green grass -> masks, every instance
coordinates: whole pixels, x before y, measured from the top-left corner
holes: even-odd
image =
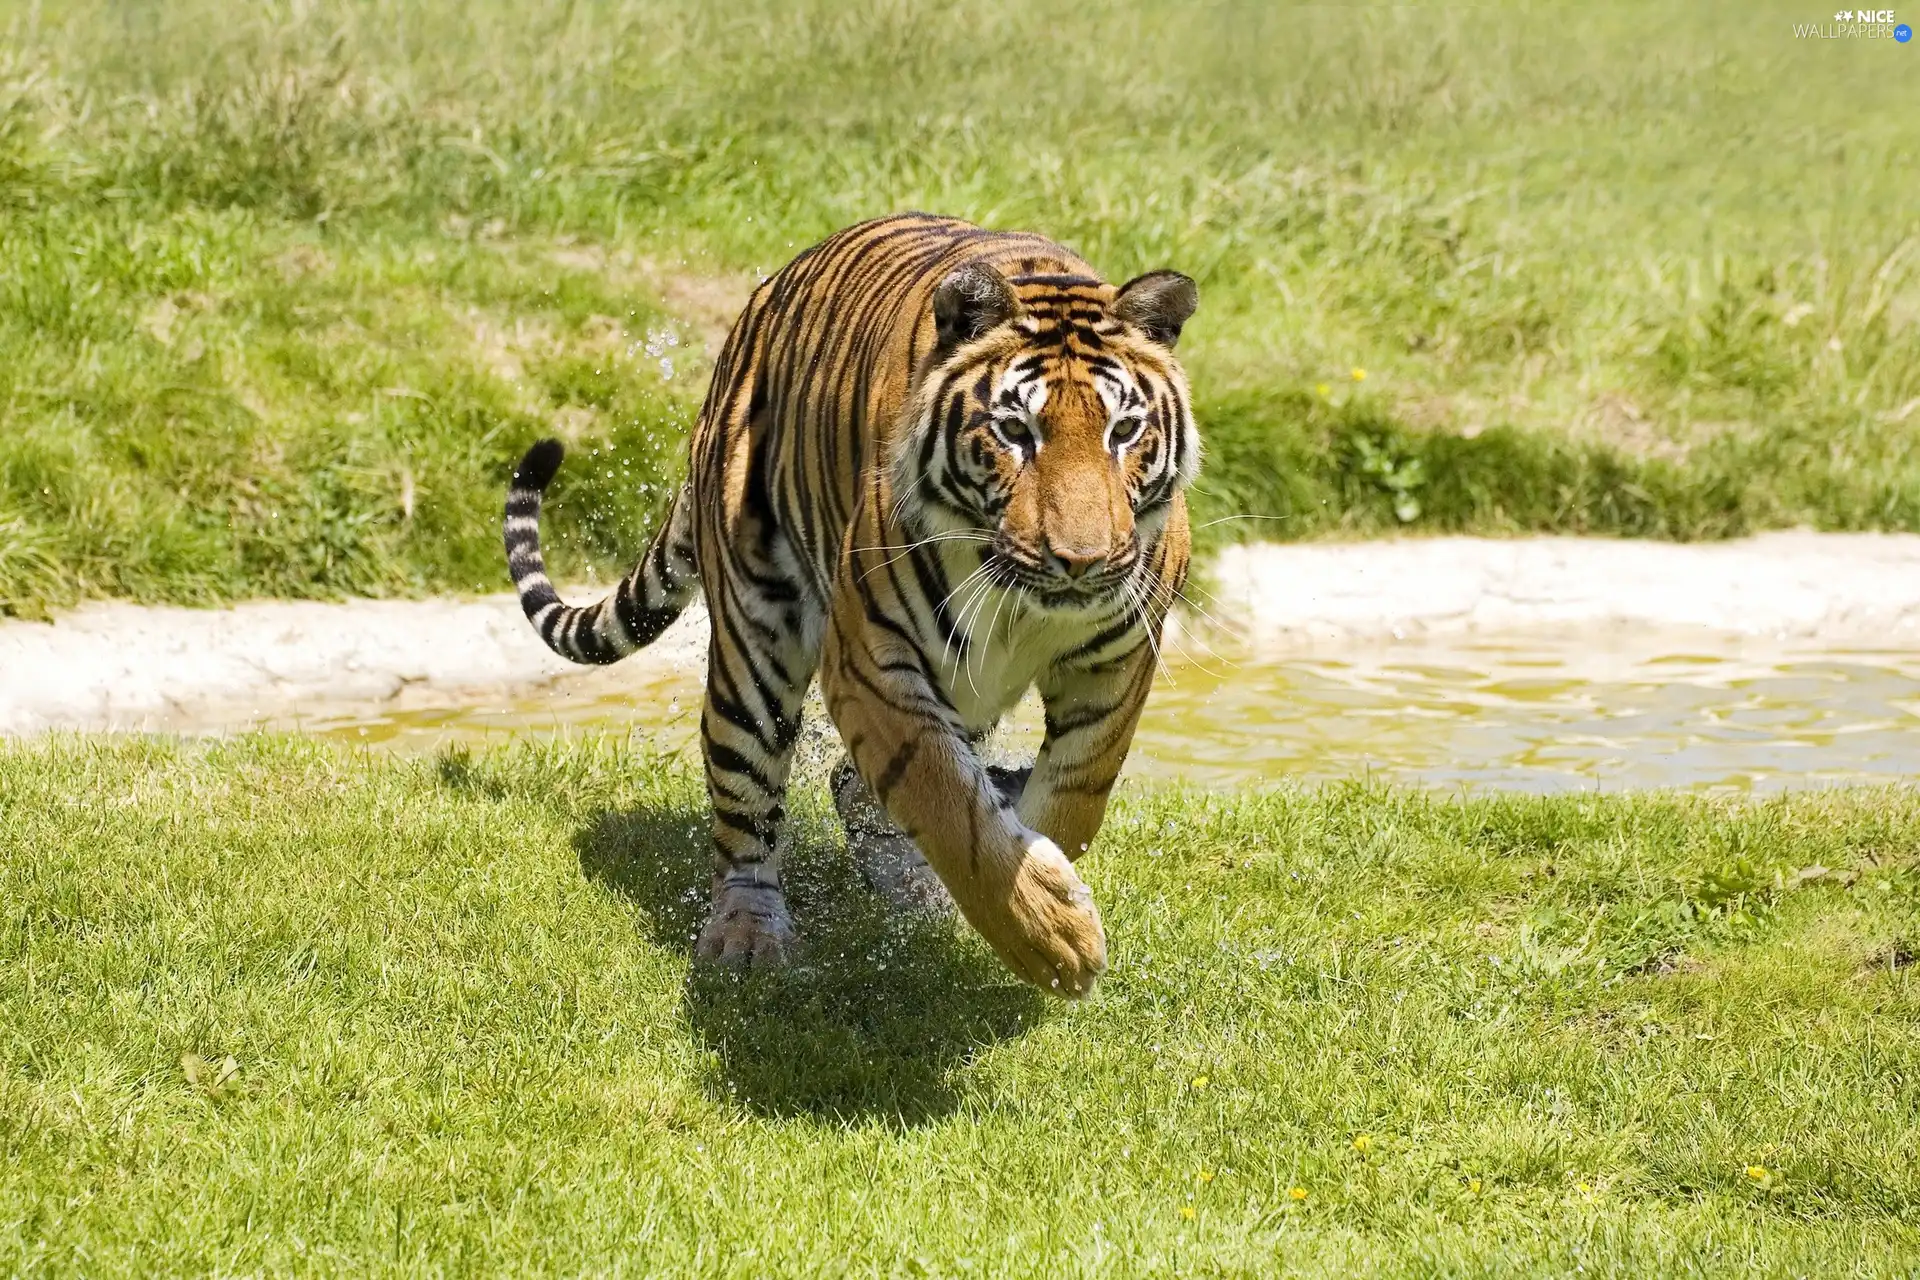
[[[185,601],[498,588],[493,511],[510,457],[535,434],[556,429],[601,454],[569,470],[555,505],[563,571],[603,568],[631,555],[672,475],[706,367],[691,351],[751,279],[838,225],[911,205],[1057,234],[1114,276],[1174,263],[1200,278],[1205,302],[1186,345],[1213,451],[1201,515],[1261,514],[1212,535],[1547,530],[1694,538],[1794,525],[1920,529],[1920,186],[1920,53],[1890,41],[1795,40],[1806,4],[1409,7],[995,0],[959,7],[872,0],[704,5],[682,0],[307,5],[213,0],[0,0],[0,609],[29,613],[94,595]]]
[[[704,810],[694,779],[603,741],[409,761],[273,738],[197,746],[67,739],[0,750],[0,1271],[41,1274],[552,1272],[871,1275],[1911,1275],[1919,1263],[1920,993],[1911,959],[1920,925],[1920,797],[1911,792],[1812,793],[1755,805],[1671,796],[1453,799],[1359,786],[1222,797],[1129,791],[1086,867],[1111,932],[1114,968],[1094,1001],[1062,1006],[1014,985],[974,938],[888,922],[842,861],[820,795],[801,795],[793,896],[811,948],[805,969],[747,982],[689,974],[688,943],[700,915]]]

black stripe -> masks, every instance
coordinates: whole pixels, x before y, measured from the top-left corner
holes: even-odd
[[[922,740],[916,736],[911,738],[899,748],[873,784],[873,794],[884,805],[889,795],[896,789],[921,748]]]
[[[944,572],[935,555],[928,548],[915,546],[908,557],[914,571],[917,586],[933,617],[943,645],[959,645],[963,653],[966,647],[965,639],[957,633],[954,621],[948,608],[947,599],[951,593]]]
[[[1126,703],[1124,697],[1121,701],[1104,706],[1077,709],[1056,717],[1050,707],[1045,714],[1045,735],[1048,740],[1053,740],[1099,723],[1125,707]]]
[[[774,787],[761,768],[741,753],[714,738],[710,733],[706,738],[708,761],[712,766],[746,778],[763,791],[773,791]]]
[[[1054,665],[1068,665],[1082,658],[1099,651],[1122,637],[1136,625],[1132,616],[1123,616],[1120,620],[1099,632],[1086,642],[1056,659]]]

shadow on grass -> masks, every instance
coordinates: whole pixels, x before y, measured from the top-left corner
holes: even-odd
[[[893,916],[863,884],[838,846],[802,830],[786,864],[787,894],[805,948],[798,962],[782,972],[741,975],[699,964],[691,967],[683,1002],[689,1027],[717,1064],[711,1087],[765,1114],[830,1118],[888,1118],[904,1124],[924,1123],[952,1111],[958,1101],[953,1076],[981,1049],[1035,1025],[1043,998],[1011,977],[961,925]],[[598,814],[575,837],[582,873],[636,903],[655,942],[689,953],[706,914],[710,874],[705,812],[688,808],[646,808]]]

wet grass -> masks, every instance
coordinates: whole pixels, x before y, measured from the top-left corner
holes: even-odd
[[[688,939],[699,917],[702,808],[694,779],[604,741],[409,762],[274,738],[195,746],[69,739],[0,749],[0,1270],[27,1273],[258,1272],[1143,1275],[1911,1275],[1920,1257],[1915,1230],[1920,811],[1912,792],[1811,793],[1755,805],[1670,796],[1451,799],[1360,786],[1222,797],[1129,792],[1086,865],[1113,938],[1114,971],[1090,1004],[1057,1006],[1015,986],[970,937],[888,921],[842,865],[821,796],[801,796],[793,894],[812,952],[803,970],[746,983],[689,976]]]
[[[510,456],[536,432],[557,430],[600,455],[568,471],[554,508],[565,573],[608,567],[631,555],[672,475],[706,367],[696,349],[752,275],[847,221],[911,205],[1057,234],[1114,276],[1173,263],[1200,277],[1206,303],[1187,344],[1213,451],[1201,510],[1217,536],[1543,530],[1697,538],[1796,523],[1832,528],[1920,528],[1920,465],[1908,443],[1920,409],[1920,89],[1910,45],[1794,39],[1805,5],[1406,7],[1000,3],[934,10],[887,1],[707,6],[672,0],[317,6],[210,0],[0,0],[0,609],[29,613],[94,595],[185,601],[498,588],[492,513]]]

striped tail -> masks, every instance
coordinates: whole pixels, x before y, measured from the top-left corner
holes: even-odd
[[[664,527],[635,566],[623,577],[612,594],[593,606],[573,607],[562,602],[546,573],[540,546],[538,524],[543,494],[559,468],[565,450],[557,440],[547,439],[534,444],[516,468],[506,500],[503,534],[509,570],[526,616],[550,648],[563,657],[581,664],[610,664],[653,642],[692,600],[699,587],[693,543],[690,499],[685,487],[677,494]]]

